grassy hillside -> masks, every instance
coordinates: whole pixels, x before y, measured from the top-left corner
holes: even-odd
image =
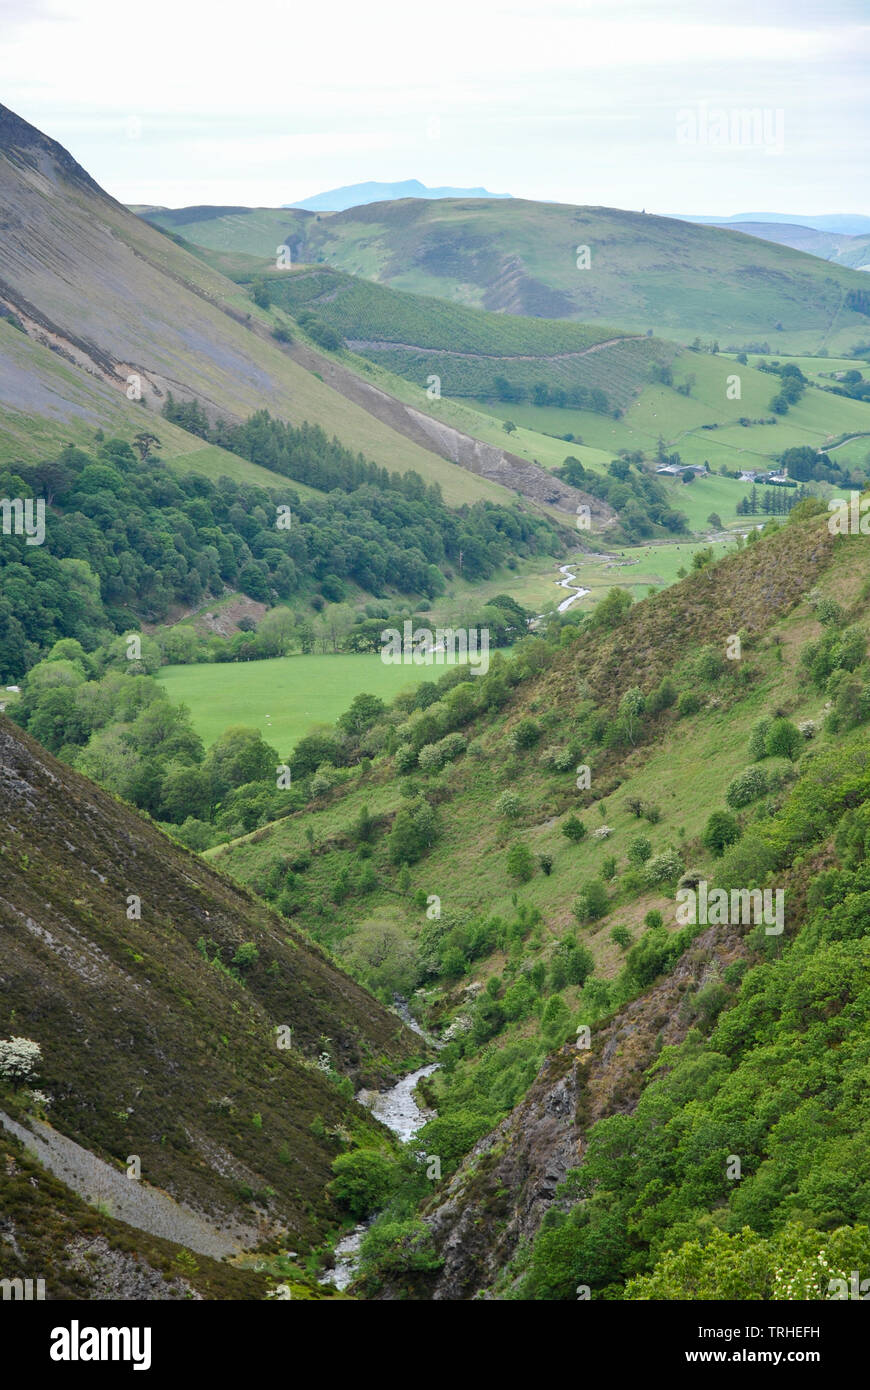
[[[519,454],[530,448],[545,466],[557,466],[569,452],[595,471],[621,450],[639,451],[654,460],[659,439],[686,464],[707,464],[711,470],[762,470],[771,467],[788,448],[805,445],[820,451],[845,435],[851,442],[834,450],[831,456],[846,465],[862,466],[869,451],[870,410],[866,402],[845,398],[820,389],[829,368],[825,358],[776,359],[796,362],[811,383],[800,400],[781,416],[771,411],[771,401],[777,390],[777,377],[759,367],[768,359],[753,357],[744,365],[729,356],[684,349],[671,360],[672,386],[647,380],[618,420],[592,411],[481,400],[475,403],[475,411],[490,413],[500,423],[510,418],[519,428],[511,437],[511,448]],[[724,479],[715,481],[721,495],[710,500],[702,521],[711,510],[730,516],[746,485]],[[689,494],[679,491],[673,505],[687,513],[694,528],[697,511]],[[735,377],[739,380],[739,399],[730,395]],[[564,439],[570,433],[575,442]]]
[[[787,448],[802,444],[821,449],[831,440],[867,431],[870,419],[867,403],[821,391],[847,359],[789,358],[804,371],[814,388],[784,417],[770,412],[777,379],[759,368],[771,359],[761,355],[742,365],[726,354],[676,348],[656,338],[615,336],[612,328],[497,314],[395,290],[330,270],[304,267],[290,273],[267,269],[265,283],[274,304],[295,315],[313,314],[317,322],[337,331],[358,359],[360,372],[376,370],[370,379],[405,402],[490,443],[504,442],[504,430],[487,424],[487,414],[521,427],[510,438],[511,452],[546,467],[558,467],[565,455],[560,442],[571,434],[589,453],[575,451],[585,466],[600,467],[621,450],[640,450],[654,458],[659,436],[688,463],[708,463],[713,470],[768,467]],[[741,492],[728,487],[719,503],[731,517]],[[561,390],[564,404],[533,404],[534,392],[543,387],[553,401]],[[651,377],[664,366],[672,370],[672,385],[657,384]],[[244,282],[259,278],[249,265],[233,271]],[[451,410],[448,401],[461,401],[468,409]],[[445,400],[432,399],[432,382]],[[731,383],[739,376],[739,397]]]
[[[588,699],[614,710],[623,692],[638,683],[647,691],[676,669],[695,643],[714,642],[739,629],[765,633],[772,618],[813,587],[829,552],[830,538],[789,528],[771,541],[750,547],[636,605],[617,634],[569,644],[545,675],[520,687],[504,713],[471,729],[477,753],[452,764],[433,784],[438,800],[447,803],[442,835],[423,861],[411,869],[411,887],[404,906],[390,891],[366,898],[366,917],[384,914],[415,935],[423,923],[406,904],[416,889],[443,894],[444,911],[507,913],[516,887],[505,871],[505,853],[517,837],[556,857],[551,875],[537,874],[523,890],[523,898],[545,912],[553,936],[569,926],[576,892],[610,846],[588,837],[575,847],[560,834],[564,814],[601,800],[617,846],[626,842],[635,818],[622,808],[636,777],[644,798],[659,785],[673,806],[649,832],[655,848],[664,847],[676,832],[675,813],[687,841],[696,843],[710,802],[711,750],[715,750],[715,776],[723,789],[740,767],[745,731],[764,703],[764,682],[753,694],[738,725],[731,698],[720,714],[678,720],[652,754],[646,750],[615,756],[603,750],[592,795],[578,796],[569,770],[559,775],[540,767],[538,755],[545,745],[577,747],[576,722]],[[310,826],[321,849],[306,872],[302,920],[333,941],[352,930],[358,912],[352,896],[317,921],[305,904],[326,899],[344,861],[339,828],[351,824],[363,804],[388,822],[403,804],[403,789],[385,761],[381,775],[348,786],[327,801],[232,845],[212,851],[222,865],[247,882],[260,882],[266,862],[300,848]],[[511,748],[511,730],[525,717],[533,717],[542,728],[535,752],[518,756]],[[500,792],[507,788],[516,791],[524,806],[518,822],[493,811]],[[385,844],[376,859],[386,890],[392,885]],[[604,922],[595,935],[599,948],[609,951]],[[782,678],[772,664],[767,699]],[[656,903],[644,897],[636,909],[641,915]],[[807,708],[817,713],[818,698],[809,695]],[[622,784],[613,805],[607,790]],[[626,570],[614,572],[614,582],[629,578]],[[576,762],[591,757],[579,746]],[[419,783],[425,795],[429,777]]]
[[[619,210],[513,200],[440,200],[435,203],[411,199],[362,207],[313,219],[288,212],[267,226],[282,225],[295,262],[318,262],[401,289],[513,314],[604,323],[690,342],[695,336],[741,345],[768,339],[782,351],[837,351],[866,337],[867,318],[846,306],[847,291],[866,289],[861,274],[800,252],[733,231]],[[203,219],[202,208],[152,214],[153,220],[207,246],[274,257],[276,244],[259,229],[265,216],[261,209]],[[589,247],[589,269],[578,269],[578,247]]]
[[[643,337],[632,338],[607,327],[490,313],[445,301],[394,291],[366,280],[324,269],[303,268],[291,273],[274,271],[266,281],[272,300],[296,316],[307,310],[340,334],[349,348],[424,388],[433,372],[439,377],[441,394],[456,397],[493,395],[498,377],[529,392],[538,381],[551,387],[604,391],[610,409],[626,406],[645,379],[651,362],[668,362],[673,355],[672,346]]]
[[[245,419],[267,401],[275,416],[314,423],[394,471],[416,470],[428,481],[438,481],[448,501],[505,498],[509,494],[485,478],[473,476],[371,415],[365,408],[326,384],[315,360],[306,369],[272,339],[269,317],[252,304],[247,293],[106,195],[61,147],[3,108],[0,112],[0,193],[6,213],[7,270],[0,282],[0,303],[26,331],[2,326],[2,361],[0,398],[18,413],[12,420],[12,439],[3,446],[9,456],[38,457],[44,441],[57,438],[56,431],[79,442],[95,422],[109,429],[125,410],[128,376],[137,375],[145,408],[159,409],[168,392],[197,398],[211,417]],[[34,353],[31,339],[52,352]],[[36,423],[32,430],[23,428],[23,418]]]
[[[444,1184],[416,1188],[434,1245],[426,1275],[398,1277],[364,1251],[364,1290],[453,1298],[472,1296],[570,1298],[583,1273],[598,1297],[622,1297],[624,1273],[650,1270],[661,1253],[698,1233],[750,1226],[762,1239],[797,1210],[807,1230],[867,1221],[866,1192],[818,1198],[852,1129],[850,1107],[836,1102],[836,1079],[814,1070],[809,1093],[835,1109],[828,1142],[802,1167],[776,1167],[776,1155],[798,1135],[800,1097],[783,1081],[760,1123],[736,1142],[727,1129],[696,1134],[693,1153],[705,1176],[694,1209],[688,1187],[692,1163],[678,1159],[680,1205],[671,1209],[657,1187],[645,1199],[656,1211],[654,1227],[619,1206],[621,1226],[633,1230],[631,1247],[592,1265],[581,1186],[566,1189],[568,1264],[548,1240],[555,1184],[583,1158],[597,1120],[639,1113],[638,1144],[649,1145],[644,1119],[661,1091],[645,1075],[663,1045],[682,1046],[683,1088],[666,1102],[670,1108],[702,1103],[691,1067],[715,1020],[748,1077],[765,1064],[752,1032],[729,1032],[729,1010],[746,1030],[760,984],[740,995],[740,981],[778,970],[793,992],[787,1023],[798,1047],[817,1015],[799,1002],[806,953],[791,944],[824,918],[822,893],[839,903],[855,856],[833,824],[867,797],[865,716],[849,703],[866,684],[870,613],[861,536],[834,542],[821,518],[792,522],[632,607],[612,628],[596,620],[524,647],[477,692],[447,681],[427,708],[400,705],[369,770],[315,796],[303,811],[209,853],[223,868],[265,892],[279,891],[283,865],[305,852],[306,865],[281,892],[282,910],[306,924],[378,989],[413,988],[418,1015],[452,1039],[423,1095],[440,1112],[421,1141],[449,1153]],[[785,884],[785,935],[773,944],[743,925],[684,937],[673,915],[678,880],[762,884],[773,860],[754,857],[759,842],[781,856],[773,883]],[[822,944],[817,986],[860,1016],[861,905],[853,903],[850,929],[831,927]],[[736,843],[723,863],[706,838],[711,811],[728,806],[731,784],[755,764],[764,785],[733,811]],[[436,830],[424,851],[397,863],[398,825],[422,799],[434,807]],[[798,739],[790,755],[750,751],[756,724],[783,718]],[[437,769],[398,752],[418,751],[459,726],[468,746]],[[720,1193],[719,1156],[744,1153],[747,1172],[770,1175]],[[549,1052],[580,1023],[593,1028],[592,1052]],[[608,1206],[628,1200],[631,1169],[610,1171]],[[835,1061],[854,1079],[862,1045],[855,1040]],[[408,1212],[403,1188],[383,1222],[400,1221]],[[830,672],[838,643],[854,643],[854,654]],[[633,728],[626,723],[637,690],[645,711]],[[574,785],[579,763],[591,766],[591,788]],[[590,958],[580,985],[573,976],[580,947]],[[726,642],[741,633],[740,659],[726,660]],[[562,834],[573,816],[586,828],[580,840]],[[675,867],[656,879],[657,856],[670,856]],[[362,844],[376,879],[363,886]],[[473,1159],[461,1156],[495,1124]],[[372,942],[391,943],[376,964]],[[812,888],[821,868],[837,872]],[[591,910],[593,882],[603,901]]]
[[[729,228],[752,237],[770,241],[817,256],[827,261],[864,271],[870,264],[870,238],[866,235],[850,235],[825,231],[797,224],[752,222],[731,222]]]

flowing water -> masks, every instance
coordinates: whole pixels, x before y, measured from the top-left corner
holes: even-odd
[[[395,1133],[402,1142],[408,1142],[435,1112],[419,1107],[413,1095],[417,1083],[437,1069],[438,1063],[432,1063],[421,1068],[403,1078],[393,1086],[383,1091],[361,1090],[355,1099],[371,1110],[372,1114]],[[320,1277],[321,1284],[331,1284],[340,1290],[347,1288],[356,1275],[361,1240],[371,1222],[363,1222],[335,1245],[335,1266]],[[397,996],[395,1003],[396,1009],[410,1028],[435,1046],[442,1046],[427,1035],[410,1013],[406,1002]]]
[[[575,589],[571,596],[560,603],[557,610],[560,613],[565,611],[578,599],[589,593],[589,589],[581,587],[575,585],[576,576],[571,570],[570,565],[559,566],[560,573],[565,577],[560,581],[556,581],[559,587],[566,589]]]

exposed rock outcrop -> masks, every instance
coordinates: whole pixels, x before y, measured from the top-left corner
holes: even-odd
[[[442,1195],[425,1216],[444,1264],[416,1294],[438,1300],[461,1300],[492,1296],[493,1285],[522,1242],[533,1238],[568,1171],[582,1165],[589,1129],[598,1120],[613,1113],[630,1113],[636,1105],[645,1073],[663,1046],[681,1042],[691,1024],[679,1005],[686,990],[703,985],[712,973],[748,953],[739,927],[709,927],[681,957],[672,973],[593,1032],[591,1049],[583,1050],[570,1043],[548,1057],[532,1087],[514,1111],[475,1146]],[[391,1297],[395,1290],[386,1289],[383,1296]]]

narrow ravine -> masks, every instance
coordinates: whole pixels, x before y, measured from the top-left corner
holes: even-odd
[[[436,1113],[418,1106],[413,1093],[419,1081],[436,1070],[439,1064],[431,1063],[407,1075],[391,1087],[383,1091],[361,1090],[355,1098],[370,1110],[374,1116],[395,1133],[404,1144]],[[320,1284],[331,1284],[340,1291],[346,1289],[356,1276],[361,1240],[372,1221],[367,1221],[359,1224],[336,1244],[334,1266],[320,1277]],[[395,1000],[395,1008],[409,1027],[433,1046],[438,1047],[443,1045],[426,1033],[412,1016],[405,1000],[397,996]]]

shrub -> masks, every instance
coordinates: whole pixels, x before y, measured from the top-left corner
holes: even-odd
[[[681,933],[672,934],[663,927],[656,927],[647,932],[629,951],[626,962],[628,971],[641,988],[645,988],[674,963],[683,948]]]
[[[769,719],[762,719],[754,724],[750,734],[748,752],[753,762],[759,761],[766,756],[766,741],[771,722]]]
[[[846,678],[840,680],[837,687],[834,707],[825,722],[825,727],[834,733],[851,729],[865,722],[870,716],[870,689],[858,680]]]
[[[339,1205],[345,1208],[355,1220],[360,1221],[384,1206],[395,1185],[398,1171],[395,1161],[378,1150],[370,1149],[362,1149],[338,1155],[334,1160],[332,1166],[334,1177],[327,1187],[330,1197]]]
[[[510,741],[516,750],[528,749],[536,745],[541,737],[543,730],[538,722],[530,718],[523,718],[515,727],[510,737]]]
[[[562,827],[562,834],[573,843],[580,843],[587,833],[585,824],[574,814],[572,813],[565,822]]]
[[[638,835],[633,838],[628,845],[627,854],[630,863],[639,866],[647,862],[652,853],[652,846],[650,841],[646,836]]]
[[[590,950],[582,945],[572,942],[571,947],[566,954],[566,971],[569,984],[582,987],[594,970],[594,958]]]
[[[618,924],[611,929],[610,936],[612,941],[626,951],[632,945],[632,937],[628,927],[623,924]]]
[[[841,627],[844,621],[845,615],[843,609],[835,600],[828,598],[820,598],[815,605],[815,616],[822,625],[833,627]]]
[[[453,732],[441,739],[437,745],[441,750],[444,763],[452,761],[467,750],[467,738],[461,733]]]
[[[35,1075],[41,1060],[41,1047],[38,1042],[19,1036],[13,1036],[7,1040],[0,1040],[0,1076],[16,1082],[26,1080]]]
[[[655,691],[651,693],[647,700],[647,713],[654,715],[672,706],[677,702],[678,693],[673,681],[669,677],[665,677]]]
[[[426,1154],[438,1154],[444,1168],[449,1170],[455,1166],[491,1126],[487,1118],[467,1108],[456,1108],[443,1116],[439,1116],[427,1122],[417,1135],[416,1142]]]
[[[506,864],[509,875],[518,881],[523,883],[527,882],[533,877],[535,870],[535,860],[528,846],[522,843],[516,843],[508,853]]]
[[[606,884],[600,879],[593,879],[588,882],[581,891],[573,907],[574,914],[580,922],[585,922],[597,920],[607,912],[609,902]]]
[[[590,627],[607,631],[612,631],[621,623],[632,604],[632,597],[627,590],[614,587],[609,590],[605,598],[601,600],[593,610],[587,621]]]
[[[255,965],[259,958],[259,950],[253,942],[247,942],[241,944],[236,951],[232,959],[232,964],[238,966],[243,969],[248,969]]]
[[[752,766],[747,768],[730,783],[726,791],[725,798],[729,807],[736,809],[746,806],[757,799],[768,791],[769,783],[767,774],[763,768],[756,766]]]
[[[740,828],[735,818],[726,812],[716,811],[710,815],[701,837],[703,845],[719,858],[724,852],[725,848],[736,841],[740,834]]]
[[[397,771],[403,773],[411,771],[417,764],[417,751],[409,744],[403,744],[396,751],[394,760]]]
[[[725,659],[717,648],[709,645],[702,648],[687,661],[683,668],[683,673],[692,682],[712,683],[720,677],[725,667]]]
[[[387,841],[390,860],[396,865],[415,863],[431,846],[437,837],[437,828],[435,814],[431,805],[422,798],[398,811]]]
[[[859,626],[850,626],[841,635],[835,649],[834,658],[836,667],[850,671],[854,670],[863,660],[866,653],[867,638]]]
[[[773,721],[767,733],[765,741],[765,749],[768,756],[786,757],[790,760],[794,759],[803,741],[799,730],[791,721],[785,718],[778,718]]]
[[[439,743],[431,743],[422,746],[417,755],[419,769],[425,773],[439,772],[443,764],[443,754]]]
[[[548,745],[540,755],[539,761],[541,765],[558,772],[565,772],[570,770],[574,762],[574,756],[570,748],[562,747],[558,745]]]
[[[510,788],[501,793],[495,801],[494,806],[496,813],[509,819],[516,819],[522,814],[523,806],[519,794]]]
[[[312,795],[320,796],[331,790],[339,781],[338,769],[328,763],[323,763],[311,777],[310,788]]]
[[[678,715],[685,716],[693,715],[701,709],[701,701],[698,695],[694,691],[686,690],[680,693],[677,703]]]
[[[665,884],[675,881],[683,871],[683,865],[677,850],[669,848],[652,857],[644,866],[644,879],[648,886],[656,886]]]
[[[362,1273],[367,1276],[381,1277],[437,1269],[443,1264],[443,1259],[437,1255],[429,1227],[419,1217],[400,1221],[379,1221],[364,1235],[360,1249],[360,1265]]]

